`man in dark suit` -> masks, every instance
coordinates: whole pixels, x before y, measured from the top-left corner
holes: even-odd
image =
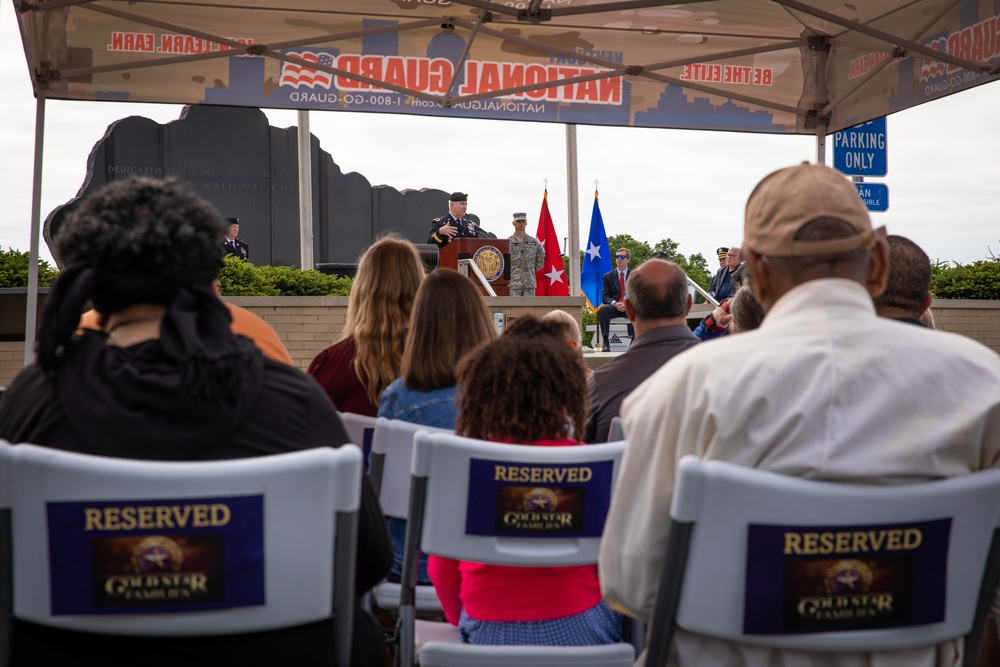
[[[584,440],[589,443],[607,441],[611,422],[618,414],[622,401],[639,385],[671,358],[699,342],[687,325],[686,317],[692,302],[685,273],[674,263],[658,259],[650,259],[637,268],[629,283],[624,305],[626,313],[634,325],[637,336],[624,354],[594,371],[588,379],[590,410],[585,427]]]
[[[234,217],[230,217],[225,220],[230,224],[226,236],[225,241],[222,245],[223,257],[227,255],[233,255],[248,262],[249,252],[248,244],[238,238],[240,226],[239,219]]]
[[[710,284],[709,290],[709,294],[713,295],[717,294],[723,280],[728,275],[727,256],[729,249],[728,247],[719,247],[717,250],[717,256],[720,263],[720,267],[714,276]]]
[[[735,281],[737,269],[742,265],[742,256],[740,247],[732,247],[727,250],[726,264],[717,275],[720,279],[717,283],[713,280],[714,291],[710,286],[709,294],[715,298],[720,303],[725,300],[734,296],[738,286]]]
[[[449,213],[433,220],[427,243],[432,243],[442,248],[456,238],[497,238],[492,234],[484,231],[478,224],[478,218],[467,214],[467,193],[455,192],[449,196]]]
[[[606,352],[610,351],[609,340],[609,334],[610,322],[614,317],[626,317],[624,301],[626,296],[625,287],[630,274],[628,267],[630,260],[630,252],[625,248],[619,248],[615,254],[616,268],[603,275],[602,294],[602,307],[597,311],[602,343],[602,350]],[[629,323],[629,336],[633,335],[632,325]]]

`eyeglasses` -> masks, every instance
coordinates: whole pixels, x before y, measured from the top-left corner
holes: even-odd
[[[615,255],[615,259],[620,260],[625,259],[629,259],[629,256],[627,255]]]

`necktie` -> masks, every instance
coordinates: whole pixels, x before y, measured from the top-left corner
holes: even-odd
[[[619,274],[619,301],[623,301],[625,297],[625,274],[622,270]]]

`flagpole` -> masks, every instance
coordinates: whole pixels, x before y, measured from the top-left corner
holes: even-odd
[[[40,216],[43,164],[43,155],[46,91],[45,86],[38,84],[36,91],[35,143],[34,152],[32,196],[30,227],[28,276],[25,327],[24,367],[34,362],[35,352],[38,294],[38,274],[40,238]]]
[[[566,124],[566,141],[567,175],[569,241],[565,251],[569,259],[568,278],[569,296],[578,296],[580,292],[580,261],[579,210],[577,148],[576,128],[575,124]]]
[[[300,269],[304,271],[314,269],[313,230],[312,185],[311,134],[308,110],[298,110],[298,125],[297,130],[298,148],[300,245]]]

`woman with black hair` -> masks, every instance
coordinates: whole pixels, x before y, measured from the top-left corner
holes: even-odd
[[[214,209],[185,185],[173,179],[133,178],[104,185],[65,220],[54,239],[55,253],[65,269],[51,288],[42,322],[37,363],[24,369],[7,388],[0,410],[0,439],[101,456],[168,461],[235,459],[345,443],[348,439],[335,411],[318,385],[298,370],[266,358],[249,338],[231,333],[229,312],[211,288],[222,261],[218,249],[227,225]],[[20,621],[13,624],[13,664],[71,664],[90,654],[105,664],[126,664],[140,656],[143,664],[252,664],[256,665],[315,664],[327,663],[333,646],[330,623],[322,622],[266,633],[190,638],[108,637],[71,632]],[[359,595],[378,582],[389,568],[392,552],[374,491],[365,482],[362,499],[356,584]],[[383,632],[373,618],[356,611],[352,664],[384,665]],[[86,302],[93,302],[101,329],[75,332]]]

